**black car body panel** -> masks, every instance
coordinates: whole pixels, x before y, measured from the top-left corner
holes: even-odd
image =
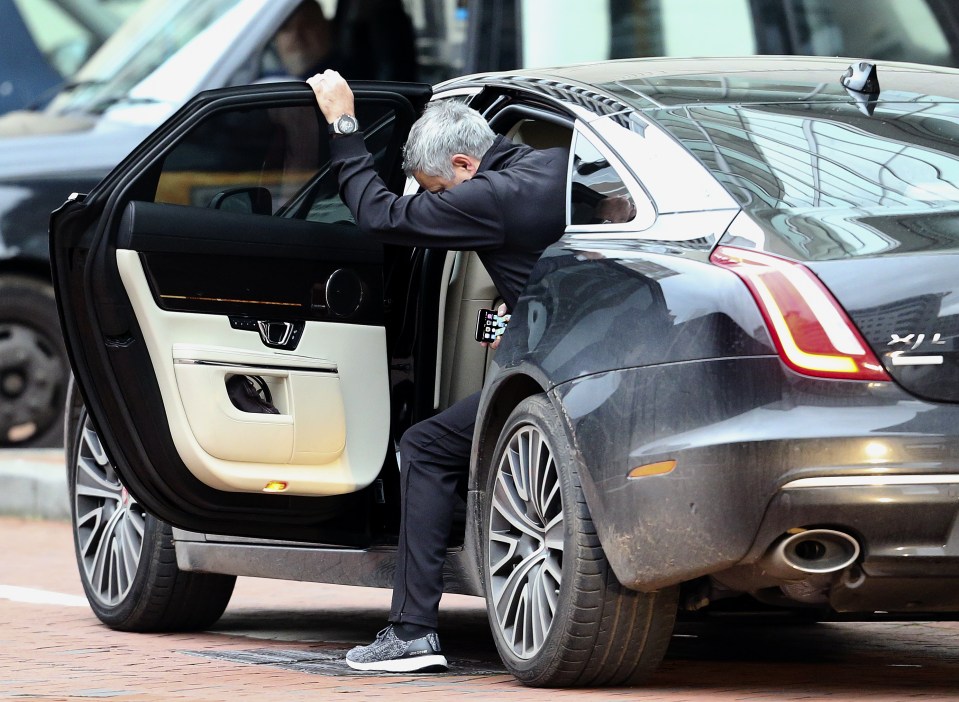
[[[959,257],[956,253],[929,254],[868,257],[840,263],[833,261],[813,263],[809,266],[835,294],[894,380],[911,394],[930,401],[959,402],[959,312],[954,303],[959,286],[956,273]]]
[[[149,128],[118,132],[90,132],[86,130],[52,137],[25,136],[7,140],[0,152],[0,263],[1,270],[47,270],[49,258],[47,237],[38,237],[33,224],[48,221],[50,212],[59,207],[70,194],[89,192],[117,162],[119,155],[133,150],[150,132]]]
[[[804,509],[796,490],[782,495],[781,488],[791,481],[828,475],[870,475],[879,467],[888,475],[934,474],[953,469],[959,442],[938,436],[959,418],[959,409],[918,402],[896,388],[804,379],[784,370],[777,359],[731,359],[627,370],[585,378],[556,388],[585,463],[603,468],[592,474],[591,509],[602,516],[602,536],[619,579],[635,588],[653,589],[760,558],[770,544],[791,529],[814,525],[849,530],[870,545],[862,566],[868,573],[874,551],[888,553],[907,542],[932,546],[949,533],[957,513],[956,502],[937,498],[936,490],[912,489],[891,502],[888,496],[898,489],[858,488],[864,505],[840,507],[835,496],[824,490]],[[627,479],[631,467],[674,459],[678,464],[670,474]],[[882,442],[888,452],[880,461],[868,452],[870,442]],[[686,406],[684,413],[661,416],[656,407]],[[578,407],[577,396],[590,397],[589,413]],[[921,575],[930,563],[915,565],[911,575]],[[597,395],[610,397],[593,410]],[[911,524],[906,537],[901,524]],[[938,563],[941,553],[929,554]]]
[[[555,386],[580,377],[614,370],[724,357],[769,355],[775,353],[755,306],[740,282],[702,260],[695,251],[688,256],[666,254],[635,243],[585,242],[570,236],[543,256],[533,273],[509,326],[510,334],[496,357],[496,366],[508,373],[517,365],[534,366]],[[705,303],[695,295],[704,288],[712,292]]]

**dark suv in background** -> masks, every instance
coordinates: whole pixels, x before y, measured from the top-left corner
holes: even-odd
[[[48,215],[73,192],[87,192],[150,132],[200,90],[278,79],[272,38],[298,5],[300,0],[150,0],[139,10],[42,111],[12,114],[0,119],[0,447],[50,445],[60,441],[69,374],[50,286],[47,238]],[[466,0],[453,4],[437,0],[321,0],[345,58],[368,67],[348,77],[434,82],[464,73],[644,56],[779,54],[839,55],[956,66],[959,41],[959,8],[950,0],[730,0],[718,4],[709,0],[609,0],[604,3],[566,3],[561,12],[535,13],[537,5],[529,0]],[[413,54],[415,68],[397,59]],[[396,66],[412,68],[397,75]]]

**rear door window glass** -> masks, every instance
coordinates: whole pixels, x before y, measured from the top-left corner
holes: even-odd
[[[336,179],[329,167],[329,140],[326,123],[314,106],[286,106],[219,110],[190,131],[164,159],[155,194],[155,202],[210,208],[227,192],[253,188],[269,190],[272,214],[324,222],[352,221],[352,216],[339,197]],[[357,118],[365,125],[364,134],[378,171],[388,180],[396,167],[399,151],[394,139],[396,119],[395,104],[388,100],[357,102]]]

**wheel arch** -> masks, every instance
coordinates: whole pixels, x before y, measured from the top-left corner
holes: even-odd
[[[482,492],[489,471],[492,464],[493,453],[500,434],[514,408],[527,397],[546,392],[547,388],[540,382],[527,373],[520,372],[509,375],[490,387],[481,404],[478,426],[478,432],[474,439],[476,454],[471,472],[469,487],[470,491]]]

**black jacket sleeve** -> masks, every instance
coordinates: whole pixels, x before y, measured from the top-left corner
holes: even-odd
[[[339,180],[341,197],[352,213],[359,227],[387,243],[459,250],[485,250],[502,246],[504,238],[503,211],[496,201],[496,192],[483,172],[443,193],[422,192],[414,195],[398,196],[389,190],[375,171],[372,157],[366,148],[362,133],[335,138],[331,143],[332,167]]]

